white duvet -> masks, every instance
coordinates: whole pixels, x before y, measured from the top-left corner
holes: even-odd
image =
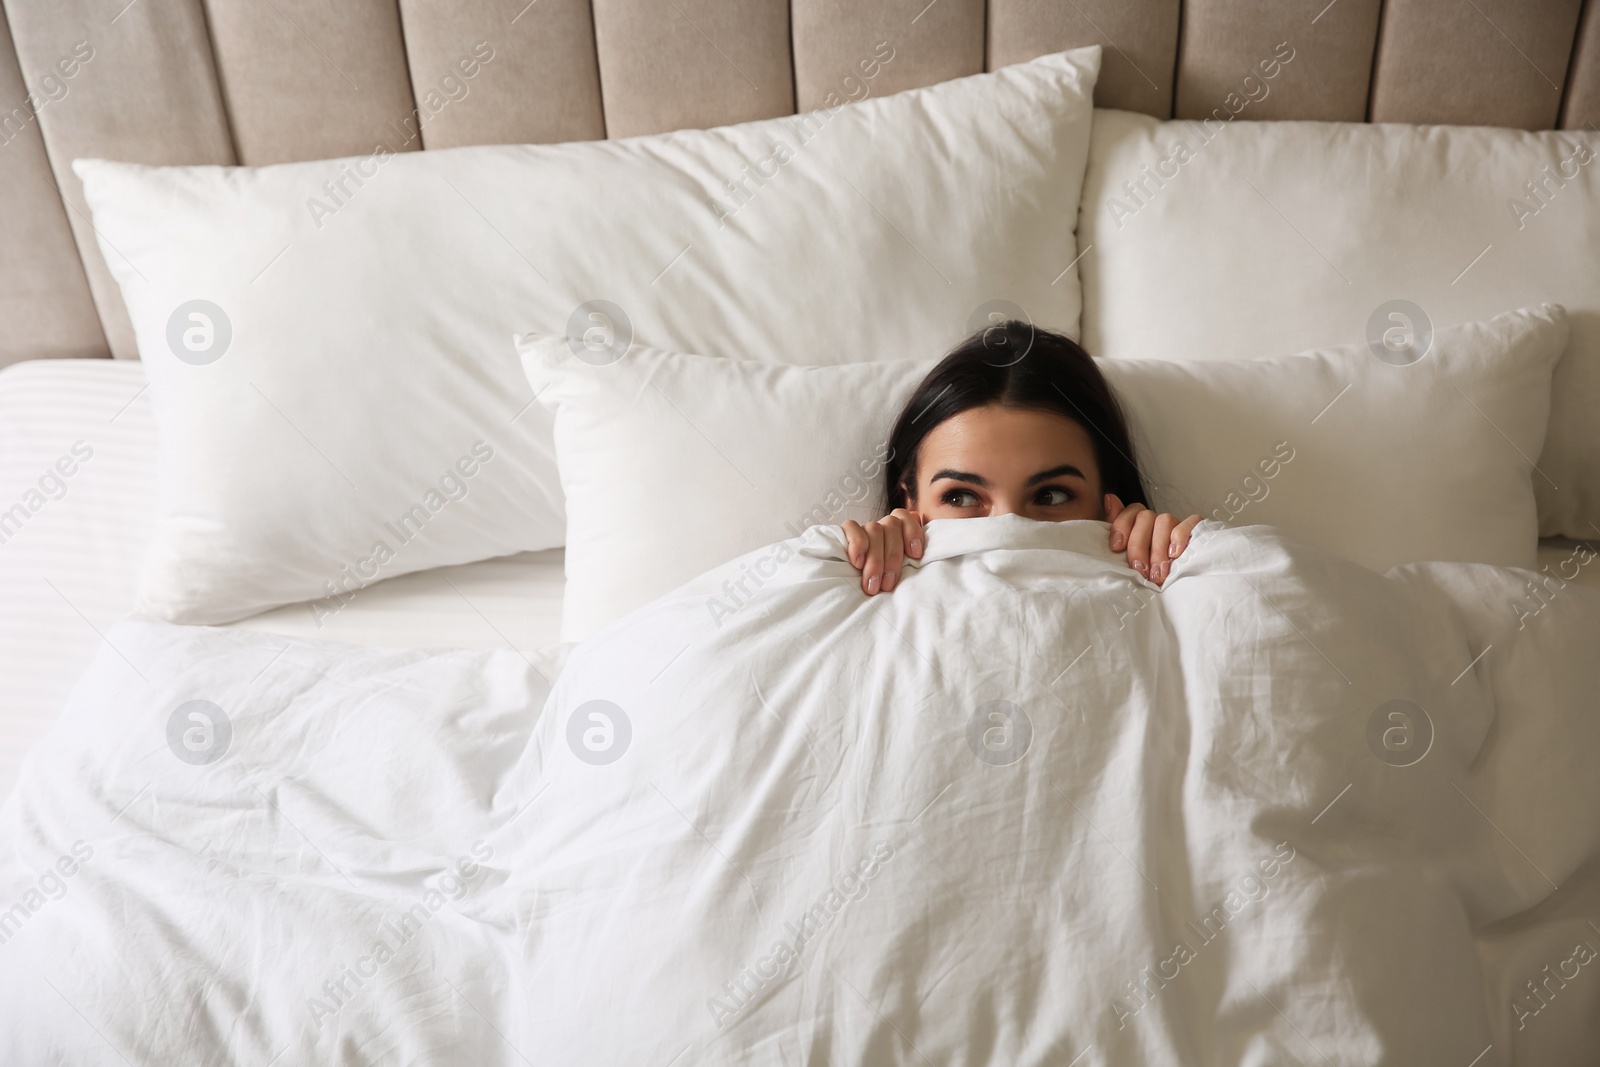
[[[8,1064],[1015,1064],[1474,1064],[1587,1062],[1600,1042],[1600,882],[1600,595],[1525,572],[1459,564],[1402,567],[1383,577],[1255,528],[1205,524],[1159,591],[1107,550],[1104,523],[1039,524],[1009,517],[933,524],[927,557],[892,595],[864,598],[830,528],[744,556],[574,648],[553,688],[555,660],[498,652],[376,650],[131,620],[117,627],[0,814],[0,1056]]]

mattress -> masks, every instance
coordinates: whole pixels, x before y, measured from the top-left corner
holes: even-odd
[[[113,625],[132,612],[139,564],[154,527],[156,432],[142,366],[133,361],[61,360],[23,362],[0,371],[0,680],[0,797],[9,794],[20,760],[47,728]],[[529,653],[557,643],[563,582],[563,553],[556,549],[407,575],[368,586],[331,616],[294,604],[233,624],[241,628],[355,644],[413,647],[508,647]]]
[[[156,434],[143,369],[136,361],[50,360],[20,363],[0,371],[0,681],[0,798],[9,793],[22,757],[47,727],[114,624],[131,613],[139,562],[153,530]],[[231,625],[236,627],[353,644],[410,647],[507,647],[531,654],[558,642],[564,554],[555,549],[407,575],[370,585],[332,616],[314,614],[308,604],[286,606]],[[1551,538],[1540,545],[1539,564],[1551,572],[1600,589],[1600,566],[1577,567],[1574,543]]]

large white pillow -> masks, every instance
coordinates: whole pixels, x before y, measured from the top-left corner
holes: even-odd
[[[1036,319],[1076,333],[1079,310],[1074,232],[1100,50],[1091,47],[880,99],[715,130],[560,146],[495,146],[255,168],[158,168],[78,160],[103,250],[128,305],[151,383],[161,442],[161,522],[142,577],[139,606],[146,614],[182,622],[223,622],[276,604],[357,591],[374,578],[563,543],[565,525],[548,420],[519,373],[510,338],[521,329],[651,341],[709,353],[825,363],[936,352],[994,300],[1025,306]],[[864,86],[895,58],[887,45],[862,60]]]
[[[1129,361],[1100,363],[1129,416],[1139,462],[1156,508],[1246,524],[1267,524],[1376,569],[1429,559],[1533,567],[1537,547],[1536,512],[1525,454],[1544,439],[1552,370],[1568,340],[1567,319],[1561,307],[1543,307],[1441,330],[1426,358],[1405,367],[1381,362],[1363,345],[1259,360],[1200,363]],[[819,524],[881,516],[883,461],[893,420],[933,361],[790,368],[634,347],[616,363],[597,367],[578,359],[565,338],[527,336],[519,341],[524,367],[541,403],[551,409],[569,520],[562,639],[574,642],[719,563]],[[731,590],[720,611],[743,599]]]
[[[1085,187],[1079,240],[1084,248],[1084,345],[1098,357],[1237,359],[1330,345],[1369,335],[1380,348],[1387,330],[1393,343],[1456,323],[1546,302],[1564,304],[1571,317],[1571,348],[1557,370],[1548,438],[1533,451],[1542,534],[1588,538],[1600,533],[1600,158],[1600,134],[1588,130],[1535,133],[1505,129],[1293,122],[1164,122],[1124,112],[1098,111]]]

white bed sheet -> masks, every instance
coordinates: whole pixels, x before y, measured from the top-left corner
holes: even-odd
[[[38,509],[0,524],[0,796],[9,795],[21,759],[50,725],[112,626],[132,612],[140,560],[153,532],[156,434],[143,367],[135,361],[49,360],[18,364],[0,371],[0,518],[19,502],[27,510],[27,494],[77,444],[90,458],[66,464],[76,471],[52,489]],[[319,622],[308,605],[291,605],[233,624],[238,627],[361,645],[541,649],[558,641],[564,554],[555,549],[403,576],[364,588],[341,610]]]

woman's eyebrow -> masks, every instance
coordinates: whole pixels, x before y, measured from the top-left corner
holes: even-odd
[[[938,471],[931,476],[930,483],[936,482],[942,479],[948,479],[966,482],[983,487],[987,487],[988,483],[986,479],[977,474],[946,468]]]
[[[1032,486],[1044,481],[1063,475],[1071,475],[1087,482],[1087,480],[1081,471],[1073,465],[1065,464],[1040,472],[1032,476],[1027,480],[1026,485]]]

